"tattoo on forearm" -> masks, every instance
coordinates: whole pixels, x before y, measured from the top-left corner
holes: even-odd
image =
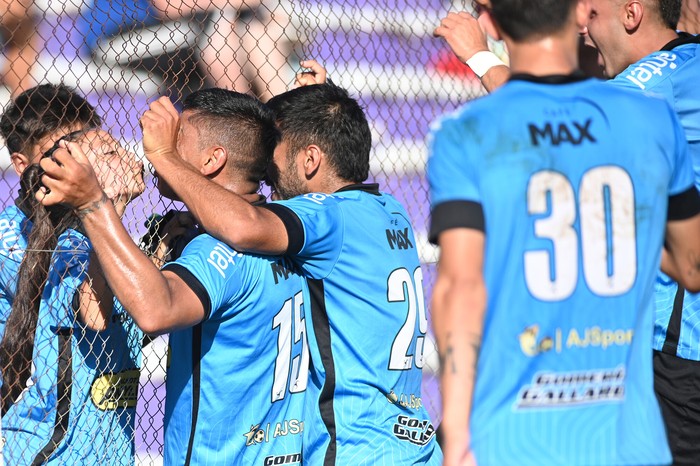
[[[88,215],[100,209],[105,203],[109,201],[109,199],[103,191],[102,197],[98,200],[90,204],[85,208],[76,210],[77,216],[82,220]]]
[[[443,352],[439,353],[440,359],[441,367],[445,368],[453,374],[458,373],[458,362],[455,354],[455,350],[453,342],[453,336],[452,332],[449,332],[446,337],[446,344]],[[480,352],[481,338],[476,335],[465,335],[461,338],[467,338],[469,347],[472,351],[472,357],[473,365],[472,369],[475,373]]]

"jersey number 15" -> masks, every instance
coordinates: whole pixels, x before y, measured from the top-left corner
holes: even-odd
[[[301,291],[292,298],[286,300],[283,306],[273,319],[273,330],[279,328],[277,346],[278,352],[275,362],[274,378],[271,399],[273,403],[285,398],[289,386],[289,393],[297,393],[305,391],[307,387],[309,367],[309,354],[305,326],[305,320],[301,315],[303,300]],[[301,353],[293,357],[294,346],[301,342]]]

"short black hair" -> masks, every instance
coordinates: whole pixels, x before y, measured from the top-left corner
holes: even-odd
[[[517,42],[521,42],[533,38],[549,35],[557,32],[563,28],[567,21],[578,0],[491,0],[491,12],[494,19],[503,32]]]
[[[100,127],[101,119],[93,106],[71,88],[62,84],[43,84],[32,88],[22,93],[8,105],[0,118],[0,134],[4,139],[10,153],[18,152],[27,155],[30,148],[47,135],[62,128],[78,124],[85,128]]]
[[[369,174],[369,157],[371,149],[371,132],[363,109],[355,99],[351,98],[346,90],[332,83],[327,83],[300,87],[272,98],[268,103],[274,112],[283,140],[288,141],[290,153],[297,153],[310,144],[316,144],[328,157],[329,163],[340,179],[356,183],[364,182]]]
[[[683,0],[658,0],[659,15],[664,24],[671,29],[676,30],[681,14]]]
[[[193,112],[190,120],[196,123],[200,138],[200,143],[207,145],[212,144],[219,144],[234,156],[233,164],[227,167],[244,174],[247,179],[256,182],[262,181],[271,162],[279,134],[275,125],[274,114],[267,106],[257,99],[249,95],[230,90],[218,88],[212,88],[193,92],[183,102],[183,112]]]

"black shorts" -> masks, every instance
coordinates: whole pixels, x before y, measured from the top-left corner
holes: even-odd
[[[674,466],[700,466],[700,361],[688,360],[655,350],[653,358],[654,368],[655,389],[665,423]]]

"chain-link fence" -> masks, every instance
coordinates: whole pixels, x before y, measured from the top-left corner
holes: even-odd
[[[319,0],[226,0],[222,1],[114,0],[0,0],[4,57],[0,57],[0,98],[4,107],[23,90],[42,83],[63,83],[74,88],[95,108],[104,128],[128,150],[142,155],[139,119],[153,97],[166,94],[177,104],[191,91],[213,86],[232,88],[266,99],[291,87],[301,59],[314,58],[326,67],[332,80],[350,91],[365,108],[374,135],[370,177],[405,204],[416,232],[429,303],[438,251],[427,242],[429,207],[425,174],[426,152],[424,139],[433,120],[483,92],[478,81],[431,32],[450,9],[470,10],[469,3],[443,0]],[[162,453],[167,337],[146,341],[124,312],[112,313],[113,334],[76,328],[70,320],[83,310],[74,297],[86,272],[75,259],[87,253],[86,239],[65,223],[56,243],[28,243],[24,236],[28,215],[18,188],[22,160],[9,142],[0,155],[3,173],[0,192],[5,211],[0,217],[1,291],[7,314],[22,291],[18,284],[25,276],[19,266],[25,254],[35,251],[61,251],[43,258],[43,281],[51,273],[42,297],[53,305],[40,307],[38,322],[22,323],[24,332],[15,346],[29,352],[30,365],[12,373],[22,382],[31,372],[34,398],[24,400],[22,419],[33,419],[18,427],[11,408],[2,419],[3,425],[31,434],[43,429],[44,438],[65,441],[37,446],[19,436],[4,450],[27,448],[51,457],[51,445],[69,445],[61,463],[82,464],[81,451],[100,449],[104,464],[127,464],[135,458],[143,464],[159,464]],[[135,241],[142,237],[154,215],[181,207],[159,196],[151,173],[147,169],[146,192],[127,206],[123,221]],[[439,423],[438,358],[433,343],[427,345],[424,372],[424,402],[434,420]],[[77,135],[84,144],[112,144],[109,134],[98,133]],[[70,407],[61,398],[73,385]],[[54,142],[36,141],[43,153]]]

